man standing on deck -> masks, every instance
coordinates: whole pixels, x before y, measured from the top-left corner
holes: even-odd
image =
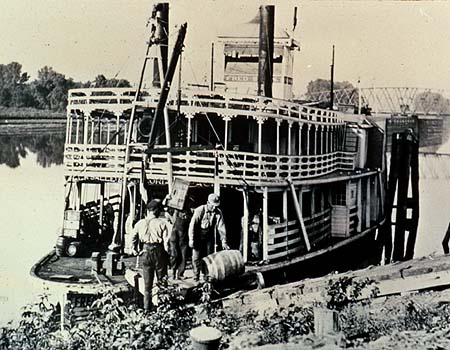
[[[187,255],[188,251],[188,237],[187,230],[190,220],[189,209],[182,208],[184,210],[175,210],[173,217],[173,226],[169,241],[170,263],[170,267],[172,270],[174,280],[175,279],[183,279],[186,266]]]
[[[216,194],[212,193],[208,197],[207,203],[196,208],[190,221],[188,234],[189,238],[189,246],[193,249],[192,253],[192,257],[194,276],[194,280],[198,281],[200,277],[201,261],[203,258],[217,251],[217,234],[219,235],[222,247],[222,249],[228,250],[229,248],[226,238],[226,230],[222,213],[218,207],[220,204],[220,197]]]
[[[143,244],[142,257],[143,273],[145,289],[144,292],[144,307],[145,311],[150,311],[152,307],[152,291],[155,272],[158,282],[162,282],[167,275],[168,257],[168,252],[169,233],[166,222],[158,217],[161,210],[161,200],[154,199],[147,204],[147,214],[145,218],[138,221],[134,227],[133,236],[133,240],[134,254],[138,254],[139,241]]]

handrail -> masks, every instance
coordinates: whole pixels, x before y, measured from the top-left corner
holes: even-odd
[[[246,115],[258,118],[273,118],[310,124],[333,125],[339,125],[344,123],[344,115],[339,112],[312,107],[289,101],[252,95],[246,95],[186,89],[181,94],[180,111],[185,114],[214,112],[223,115]],[[123,111],[132,107],[134,89],[128,88],[81,88],[69,90],[68,101],[68,111],[72,108],[83,109],[108,108],[115,104],[115,109],[120,107]],[[159,99],[160,92],[155,89],[144,89],[136,104],[142,106],[155,108]],[[173,92],[168,99],[167,105],[170,110],[176,108],[178,96]]]
[[[305,155],[295,156],[249,153],[238,151],[210,150],[198,150],[172,154],[173,175],[201,183],[213,183],[216,178],[221,184],[239,185],[243,182],[254,183],[277,183],[284,182],[288,178],[299,180],[319,177],[341,170],[353,170],[355,162],[355,153],[338,151],[320,155]],[[66,144],[64,155],[67,174],[82,177],[94,173],[100,176],[102,173],[112,176],[120,177],[124,169],[125,145],[110,145],[100,153],[98,152],[104,146],[92,144],[88,145],[72,144]],[[166,153],[160,154],[151,154],[146,165],[146,174],[148,179],[166,181],[168,168]],[[127,171],[129,178],[140,178],[142,156],[145,149],[145,144],[130,144],[130,150],[129,163],[127,163]],[[215,176],[216,161],[218,170]],[[83,169],[81,174],[76,173]]]

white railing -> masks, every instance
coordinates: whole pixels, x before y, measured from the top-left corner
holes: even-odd
[[[172,176],[185,177],[191,181],[211,183],[215,181],[225,184],[237,184],[243,181],[256,183],[265,182],[281,182],[287,179],[296,180],[311,178],[326,175],[338,170],[354,170],[355,154],[347,152],[335,152],[323,155],[301,156],[272,155],[220,150],[203,150],[187,152],[180,154],[172,154]],[[166,154],[150,154],[146,172],[149,177],[166,178],[169,170],[169,165]],[[130,168],[140,171],[142,156],[141,146],[136,146],[130,155]]]
[[[243,181],[255,183],[268,182],[281,182],[287,179],[298,180],[326,175],[338,170],[354,170],[355,154],[347,152],[335,152],[322,155],[296,156],[260,154],[232,151],[214,150],[198,150],[189,152],[173,153],[171,157],[173,176],[186,178],[195,182],[204,183],[238,184]],[[118,178],[123,176],[125,156],[125,145],[92,145],[66,144],[64,155],[66,174],[81,177],[91,177],[95,174],[102,174]],[[148,179],[166,180],[170,164],[166,153],[149,154],[145,169]],[[127,174],[132,178],[139,178],[141,170],[145,145],[141,144],[131,145],[129,162],[127,164]]]
[[[313,124],[330,125],[339,125],[344,123],[341,113],[323,109],[315,108],[284,100],[251,95],[243,95],[205,91],[183,90],[181,97],[181,112],[186,114],[205,113],[216,113],[220,115],[244,115],[263,118],[274,118]],[[83,110],[102,109],[125,110],[131,108],[136,90],[128,88],[87,88],[69,90],[68,103],[68,110],[79,109]],[[144,89],[137,103],[138,106],[156,107],[159,99],[160,90],[152,89]],[[176,108],[177,100],[177,94],[171,93],[167,102],[169,108]]]
[[[291,221],[274,224],[269,225],[268,252],[268,260],[275,260],[295,255],[306,250],[306,245],[303,238],[298,220],[291,220]],[[331,209],[326,209],[318,213],[316,213],[310,217],[304,218],[305,228],[311,245],[314,246],[331,236]]]
[[[78,177],[119,178],[123,176],[125,156],[125,146],[121,145],[98,145],[92,144],[88,145],[80,144],[66,144],[64,151],[64,162],[66,175]]]

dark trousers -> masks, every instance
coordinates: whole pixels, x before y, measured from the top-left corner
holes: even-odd
[[[192,257],[194,277],[197,281],[199,279],[201,270],[201,262],[203,258],[213,253],[214,251],[214,243],[209,239],[202,239],[195,242],[194,247],[192,253]]]
[[[187,234],[183,230],[174,228],[172,232],[171,238],[169,244],[170,263],[170,267],[173,271],[174,275],[177,273],[179,277],[183,276],[186,267],[187,255],[188,251]]]
[[[157,278],[158,282],[161,283],[167,275],[167,271],[168,257],[166,252],[162,244],[144,244],[144,252],[142,256],[143,273],[145,289],[144,290],[144,308],[146,311],[150,311],[152,304],[152,294],[153,284],[155,273]]]

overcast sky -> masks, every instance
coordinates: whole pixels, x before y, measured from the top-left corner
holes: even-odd
[[[296,58],[295,84],[297,92],[303,90],[308,81],[318,78],[328,78],[332,44],[336,45],[336,58],[335,79],[339,81],[346,80],[355,84],[360,76],[362,86],[414,86],[450,90],[450,1],[421,1],[279,1],[270,2],[275,5],[276,27],[291,28],[294,5],[298,7],[298,26],[295,33],[302,47]],[[23,70],[35,78],[39,68],[48,65],[77,81],[91,80],[98,74],[126,78],[133,82],[137,82],[145,48],[146,29],[145,25],[154,1],[135,0],[0,0],[0,64],[17,61],[23,65]],[[174,26],[187,21],[188,27],[183,65],[184,79],[200,84],[208,76],[211,42],[217,34],[224,34],[236,25],[252,19],[257,12],[260,3],[256,1],[214,0],[179,0],[171,2],[170,12],[171,32],[175,33]]]

